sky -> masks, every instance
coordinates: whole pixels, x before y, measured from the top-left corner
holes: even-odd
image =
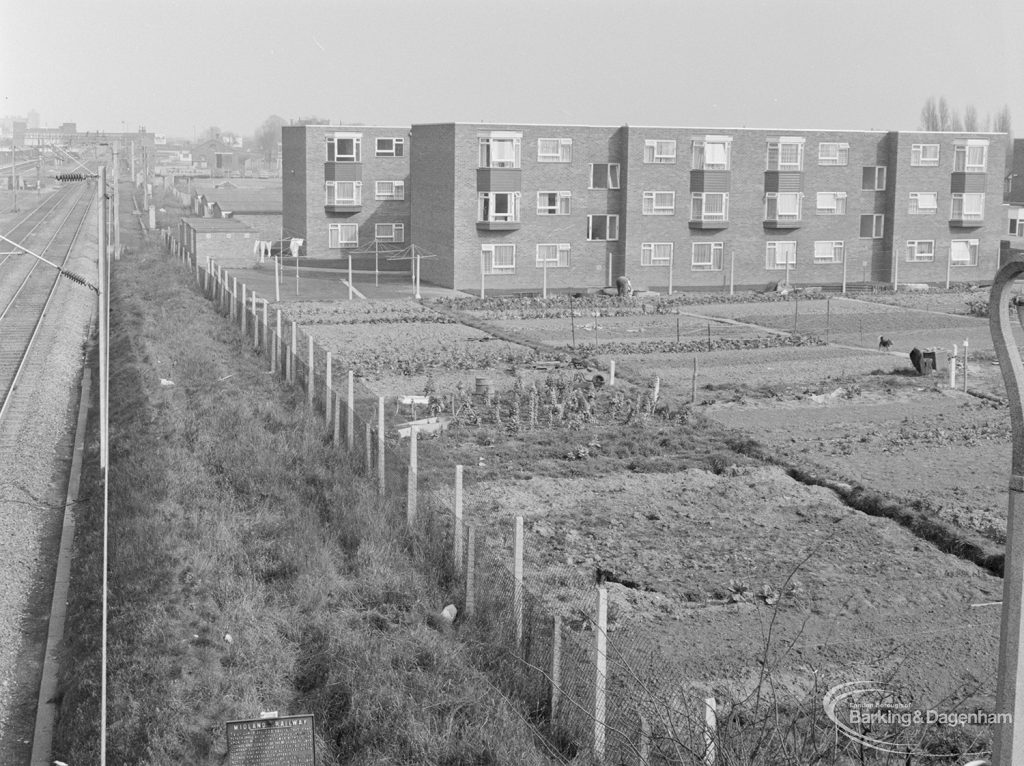
[[[23,116],[35,109],[44,128],[75,121],[79,130],[146,130],[188,140],[212,127],[249,137],[272,114],[289,120],[317,116],[329,122],[392,125],[439,122],[488,122],[762,128],[914,130],[920,126],[920,109],[927,98],[944,96],[952,108],[973,105],[982,118],[1008,105],[1019,136],[1024,132],[1024,0],[513,0],[507,3],[490,0],[175,0],[0,0],[0,115]]]

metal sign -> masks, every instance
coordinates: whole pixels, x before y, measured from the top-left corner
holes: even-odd
[[[285,716],[226,722],[229,766],[315,766],[314,723],[312,715]]]

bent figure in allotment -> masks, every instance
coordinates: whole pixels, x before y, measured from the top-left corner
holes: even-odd
[[[629,278],[625,276],[619,276],[616,280],[616,285],[619,298],[620,297],[628,297],[632,295],[632,287]]]

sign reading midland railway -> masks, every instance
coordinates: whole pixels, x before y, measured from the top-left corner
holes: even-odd
[[[230,721],[226,723],[229,766],[314,766],[315,758],[313,715],[282,716],[248,720]]]

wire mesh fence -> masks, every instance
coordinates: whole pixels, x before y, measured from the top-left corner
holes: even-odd
[[[549,744],[554,759],[563,762],[633,764],[705,764],[730,762],[721,736],[734,722],[719,723],[714,701],[688,691],[687,678],[661,655],[658,647],[640,637],[608,632],[606,585],[579,573],[561,573],[558,597],[523,575],[521,540],[513,524],[500,524],[461,513],[461,467],[452,476],[423,475],[416,457],[422,441],[412,434],[416,425],[404,424],[396,402],[382,398],[352,374],[343,358],[331,357],[305,332],[278,312],[242,303],[241,289],[213,263],[196,269],[187,252],[167,236],[167,247],[193,269],[198,286],[222,314],[239,324],[248,311],[248,342],[268,359],[268,368],[283,380],[291,381],[313,412],[323,417],[325,429],[367,480],[377,487],[383,520],[403,532],[420,564],[458,608],[457,631],[474,665],[485,672],[494,686],[515,702]]]

